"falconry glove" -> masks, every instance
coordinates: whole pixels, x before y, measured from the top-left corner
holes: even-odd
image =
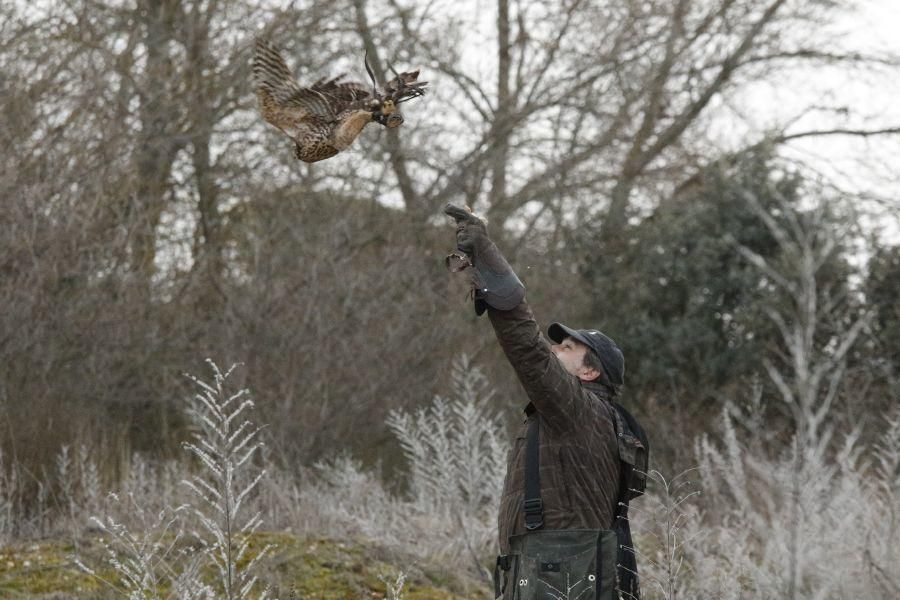
[[[475,311],[480,316],[490,306],[499,310],[511,310],[521,302],[525,294],[525,287],[494,243],[489,239],[484,222],[469,211],[449,203],[443,211],[456,220],[457,230],[457,251],[446,258],[447,267],[452,271],[460,271],[471,266]]]

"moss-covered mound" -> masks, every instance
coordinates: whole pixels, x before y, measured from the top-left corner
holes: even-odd
[[[388,553],[371,544],[315,538],[301,538],[283,533],[265,533],[256,535],[252,545],[257,549],[271,543],[277,546],[260,565],[259,574],[279,598],[346,600],[388,598],[388,583],[394,583],[401,572],[406,575],[401,597],[405,600],[443,600],[484,598],[488,596],[485,584],[411,558]],[[118,584],[117,575],[104,559],[103,549],[96,538],[82,540],[77,546],[71,542],[52,540],[35,541],[0,547],[0,598],[93,599],[122,597],[96,578],[80,569],[75,562],[77,556],[97,572],[97,576]],[[160,597],[167,597],[165,589],[160,591]]]

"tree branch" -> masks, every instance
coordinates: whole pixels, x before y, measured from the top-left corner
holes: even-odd
[[[772,137],[766,139],[767,142],[778,144],[787,142],[792,140],[813,137],[841,135],[847,136],[864,137],[864,138],[883,135],[891,135],[900,134],[900,126],[875,129],[865,129],[839,128],[815,130],[804,131],[791,134],[784,134]]]

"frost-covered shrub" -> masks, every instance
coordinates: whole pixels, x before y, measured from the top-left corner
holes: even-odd
[[[80,558],[75,559],[78,566],[130,600],[170,598],[184,600],[216,598],[213,590],[200,580],[200,569],[203,563],[203,555],[184,545],[185,532],[183,514],[188,508],[184,505],[150,512],[132,493],[128,493],[124,502],[115,493],[109,496],[110,503],[128,513],[131,526],[109,515],[92,519],[104,536],[98,540],[104,550],[106,560],[119,577],[115,582],[104,578]],[[162,594],[160,589],[169,589],[168,593]]]
[[[887,418],[883,436],[869,445],[861,442],[857,431],[848,431],[835,451],[824,452],[795,443],[780,451],[762,446],[751,436],[738,435],[734,408],[723,415],[721,436],[717,443],[705,435],[696,442],[699,468],[684,474],[682,487],[655,479],[652,491],[633,511],[643,588],[646,598],[894,598],[900,591],[900,479],[900,408]],[[701,497],[692,496],[697,488],[702,491]]]
[[[692,576],[686,557],[688,548],[698,543],[702,534],[700,514],[695,501],[699,491],[694,478],[696,474],[693,468],[667,479],[660,471],[652,470],[648,473],[648,490],[645,495],[630,503],[629,518],[631,525],[639,579],[644,596],[652,598],[660,597],[668,599],[679,597],[689,584],[688,579]]]
[[[128,501],[123,511],[115,494],[108,514],[92,519],[107,537],[102,541],[109,565],[115,568],[119,581],[103,581],[132,599],[159,598],[160,583],[167,583],[170,598],[224,598],[229,600],[249,598],[256,583],[255,566],[271,549],[266,545],[253,556],[249,556],[250,539],[262,523],[262,512],[251,505],[266,470],[255,461],[262,447],[258,437],[259,428],[244,416],[254,406],[246,390],[229,391],[227,381],[234,368],[223,373],[212,361],[208,361],[213,371],[213,383],[190,377],[200,390],[190,400],[188,411],[195,425],[194,440],[184,447],[199,462],[199,467],[183,474],[181,484],[190,492],[183,496],[176,491],[175,478],[182,473],[174,464],[153,465],[139,460],[133,461],[131,472],[122,484]],[[208,564],[219,575],[213,586],[200,581],[199,572]],[[96,576],[96,571],[79,560],[79,566]],[[184,497],[184,504],[169,504],[175,497]]]
[[[80,444],[73,453],[70,446],[62,445],[55,458],[52,472],[43,471],[39,477],[23,468],[21,464],[14,461],[7,463],[5,456],[0,451],[0,541],[18,538],[32,538],[64,533],[77,536],[84,527],[82,514],[96,514],[103,502],[103,494],[98,467],[86,445]],[[36,486],[36,490],[28,486]]]
[[[508,447],[502,427],[490,408],[488,382],[480,370],[470,365],[464,354],[455,363],[452,370],[454,399],[434,398],[432,404],[413,413],[392,412],[387,424],[401,443],[409,468],[408,478],[411,517],[434,531],[434,551],[458,556],[462,549],[484,553],[496,543],[496,513],[502,491]]]
[[[699,440],[698,451],[709,516],[704,544],[693,549],[692,563],[700,567],[697,582],[710,581],[713,575],[744,583],[742,590],[758,597],[851,598],[893,597],[900,588],[900,541],[897,520],[900,497],[896,474],[900,457],[900,411],[890,418],[883,437],[870,446],[860,442],[857,431],[847,431],[836,454],[820,452],[796,443],[769,456],[745,452],[728,415],[724,417],[726,435],[718,446],[707,439]]]
[[[353,537],[360,536],[377,541],[384,546],[408,549],[422,532],[409,526],[405,521],[406,507],[403,500],[389,492],[377,474],[371,470],[365,470],[360,462],[344,453],[331,460],[317,463],[315,475],[300,491],[298,498],[305,517],[300,524],[303,531],[337,537]]]
[[[490,406],[490,393],[484,374],[463,355],[452,365],[453,394],[451,398],[435,397],[429,405],[413,412],[393,411],[387,424],[401,444],[407,464],[408,492],[401,495],[388,493],[376,475],[362,471],[358,463],[345,456],[318,466],[319,477],[313,493],[321,520],[345,531],[354,531],[390,545],[450,564],[475,566],[478,571],[496,547],[496,513],[502,490],[508,444],[504,438],[503,428]]]

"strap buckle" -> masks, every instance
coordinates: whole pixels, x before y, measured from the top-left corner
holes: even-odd
[[[494,592],[494,598],[500,598],[504,593],[506,588],[508,575],[505,574],[511,569],[511,555],[498,555],[493,574]]]
[[[511,567],[511,555],[499,555],[497,558],[496,567],[503,571],[509,571]]]
[[[541,498],[533,498],[524,500],[525,526],[527,530],[534,530],[543,526],[543,504]]]

